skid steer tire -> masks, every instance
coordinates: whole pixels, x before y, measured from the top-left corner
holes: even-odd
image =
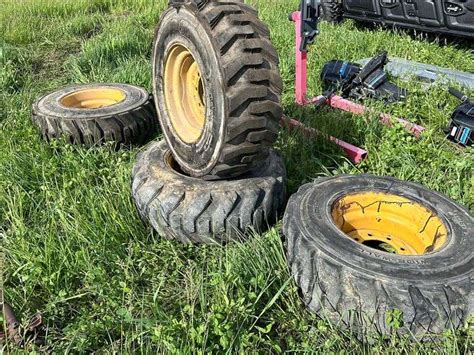
[[[408,334],[417,339],[427,339],[431,335],[462,326],[474,311],[473,278],[473,256],[474,220],[467,210],[440,194],[413,183],[401,181],[389,177],[357,176],[342,175],[332,178],[325,178],[303,186],[289,200],[283,223],[283,233],[286,239],[287,257],[291,272],[300,290],[303,301],[309,309],[338,325],[352,330],[364,339],[371,338],[375,334],[389,334],[396,329],[401,334]]]
[[[69,86],[46,95],[35,102],[32,107],[32,121],[38,127],[43,138],[49,141],[63,137],[72,144],[91,146],[108,142],[115,142],[117,148],[124,145],[145,143],[156,131],[158,127],[158,123],[155,106],[150,94],[143,88],[125,84],[109,84],[101,83]]]
[[[343,8],[342,1],[340,0],[322,0],[321,4],[322,12],[322,18],[328,22],[330,23],[337,24],[342,22],[343,18]]]
[[[159,119],[164,135],[177,162],[185,172],[192,176],[213,179],[237,177],[254,168],[268,156],[270,148],[277,138],[280,118],[282,114],[280,99],[283,86],[278,67],[278,55],[271,43],[269,31],[266,25],[257,18],[257,11],[239,1],[170,1],[170,8],[163,13],[155,35],[152,64],[153,68],[153,85]]]
[[[234,180],[209,181],[184,175],[174,160],[166,142],[162,141],[150,143],[147,149],[139,155],[133,170],[132,195],[142,220],[149,223],[163,238],[179,240],[184,243],[223,243],[233,240],[242,240],[245,234],[251,230],[262,232],[275,222],[283,210],[286,199],[286,171],[282,157],[276,151],[271,150],[262,167],[257,170],[252,170],[242,177]]]

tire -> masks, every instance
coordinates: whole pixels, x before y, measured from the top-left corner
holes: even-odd
[[[45,95],[34,103],[32,109],[32,121],[39,129],[43,138],[48,141],[64,137],[72,144],[79,144],[90,146],[107,142],[116,142],[117,146],[144,143],[158,128],[155,106],[151,97],[145,89],[131,85],[121,84],[87,84],[70,86]]]
[[[168,239],[176,239],[184,243],[220,243],[242,239],[244,234],[252,229],[258,232],[262,232],[275,222],[282,211],[286,200],[286,171],[282,157],[272,149],[262,168],[249,172],[240,179],[216,181],[209,181],[184,175],[172,157],[166,142],[162,141],[150,144],[144,152],[140,154],[134,167],[132,189],[133,197],[142,220],[149,222],[160,235]]]
[[[322,0],[321,4],[322,12],[322,18],[328,22],[330,23],[337,24],[342,22],[343,20],[343,8],[342,1],[340,0]]]
[[[353,176],[345,175],[320,180],[303,186],[289,200],[283,223],[283,233],[286,238],[288,263],[304,302],[309,309],[344,327],[348,328],[365,337],[375,333],[388,334],[396,330],[401,334],[409,333],[417,339],[452,328],[460,327],[474,311],[472,283],[473,271],[473,240],[474,220],[467,210],[437,192],[430,191],[417,184],[397,180],[393,178],[365,175]],[[419,251],[417,255],[403,255],[399,245],[394,247],[396,254],[381,250],[383,244],[398,242],[401,237],[413,244],[426,235],[434,237],[427,240],[432,246]],[[389,323],[387,316],[396,309],[402,312],[401,324]],[[375,196],[373,203],[358,202],[359,196]],[[365,234],[371,225],[381,229],[376,231],[380,235]],[[363,244],[353,239],[362,235],[375,240],[364,240]],[[383,232],[387,228],[391,229],[384,242],[380,242]],[[409,228],[418,231],[411,234],[399,232]],[[395,213],[401,213],[398,219],[391,219]],[[398,228],[389,228],[393,220]],[[415,209],[422,208],[416,213],[406,213]],[[405,247],[403,253],[414,254]],[[354,233],[351,238],[342,231]],[[356,217],[364,218],[357,222]]]
[[[159,120],[165,137],[176,160],[185,172],[192,176],[214,179],[237,177],[256,167],[268,156],[270,148],[277,138],[280,118],[282,114],[280,99],[283,86],[278,67],[278,55],[271,43],[268,27],[257,18],[257,11],[239,1],[182,1],[172,0],[170,8],[163,13],[155,35],[152,64],[153,68],[153,86]],[[188,80],[194,84],[189,87],[182,84]],[[188,68],[184,64],[188,59],[193,63]],[[186,59],[180,62],[179,55],[184,53]],[[180,100],[184,92],[187,100]],[[198,70],[191,71],[191,67]]]

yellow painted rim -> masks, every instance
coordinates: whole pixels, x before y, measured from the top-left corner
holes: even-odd
[[[174,129],[181,140],[189,144],[197,142],[201,136],[205,122],[205,109],[204,88],[199,67],[190,51],[182,45],[178,44],[171,48],[165,62],[164,71],[164,95],[169,118]]]
[[[93,89],[85,89],[76,91],[66,95],[60,100],[61,104],[66,107],[72,108],[97,109],[114,105],[125,100],[126,96],[125,92],[119,89],[109,88],[95,88]]]
[[[334,203],[331,212],[333,221],[338,228],[350,238],[357,242],[382,251],[403,255],[422,255],[439,250],[446,243],[448,233],[445,224],[433,211],[414,201],[397,195],[375,192],[362,192],[343,196]]]

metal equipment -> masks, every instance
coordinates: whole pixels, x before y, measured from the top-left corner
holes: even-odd
[[[450,93],[461,101],[461,104],[457,107],[453,113],[447,129],[445,131],[448,139],[463,146],[474,145],[474,100],[470,99],[468,96],[453,88],[449,88]]]
[[[396,58],[390,57],[385,69],[392,76],[397,77],[403,80],[409,80],[413,79],[418,80],[429,85],[436,83],[443,84],[450,84],[455,83],[464,87],[469,90],[474,90],[474,73],[465,72],[441,67],[439,66],[417,62],[400,58]],[[358,64],[363,65],[367,64],[371,58],[365,58],[357,61]]]
[[[300,10],[292,13],[288,18],[295,23],[296,35],[296,61],[295,84],[295,101],[299,106],[314,105],[318,106],[327,105],[333,108],[359,115],[364,115],[368,113],[373,113],[371,109],[330,92],[314,97],[308,97],[307,75],[308,46],[313,43],[319,33],[318,28],[318,23],[320,15],[319,9],[320,5],[319,0],[302,0],[300,6]],[[417,137],[426,129],[403,118],[392,118],[388,113],[378,113],[380,121],[385,125],[390,126],[393,120],[400,123],[410,132]],[[352,162],[358,163],[364,159],[369,154],[365,150],[333,137],[329,138],[340,146],[346,153]],[[306,127],[300,122],[283,117],[281,122],[282,126],[293,128],[301,128],[313,134],[320,134],[316,130]]]

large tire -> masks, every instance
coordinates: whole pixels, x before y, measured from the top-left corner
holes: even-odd
[[[182,1],[172,0],[170,8],[163,13],[155,36],[153,54],[153,85],[159,119],[165,137],[176,160],[185,172],[192,176],[210,179],[237,177],[254,168],[268,156],[270,148],[277,137],[282,110],[280,102],[282,83],[278,67],[278,55],[271,43],[269,31],[266,25],[258,19],[255,10],[239,1]],[[189,87],[183,84],[189,80],[193,85]]]
[[[65,137],[71,144],[79,144],[90,146],[107,142],[116,142],[118,147],[123,144],[137,144],[144,143],[158,128],[155,106],[149,93],[144,88],[123,84],[109,84],[101,83],[69,86],[46,95],[35,102],[32,107],[32,121],[39,129],[43,138],[49,142],[53,138]]]
[[[321,4],[322,12],[322,18],[328,22],[330,23],[337,24],[343,21],[343,7],[342,0],[322,0]]]
[[[139,212],[144,221],[148,221],[161,236],[168,239],[176,239],[185,243],[220,243],[232,240],[241,240],[250,229],[261,232],[276,221],[286,202],[286,171],[282,157],[272,149],[262,168],[248,172],[243,178],[224,181],[209,181],[184,175],[172,157],[166,142],[162,140],[151,144],[138,158],[133,170],[132,194]]]
[[[472,289],[474,220],[467,210],[440,194],[413,183],[367,175],[345,176],[322,179],[303,186],[290,199],[284,216],[283,229],[287,245],[287,258],[294,278],[301,291],[303,300],[309,309],[344,327],[352,329],[364,337],[374,333],[389,334],[396,323],[387,321],[388,312],[396,309],[402,312],[402,323],[398,333],[409,333],[419,340],[426,335],[461,326],[474,311],[474,297]],[[360,196],[375,196],[373,202],[358,200]],[[387,245],[392,245],[397,254],[387,252]],[[421,240],[432,245],[416,244]],[[413,233],[404,233],[412,227]]]

